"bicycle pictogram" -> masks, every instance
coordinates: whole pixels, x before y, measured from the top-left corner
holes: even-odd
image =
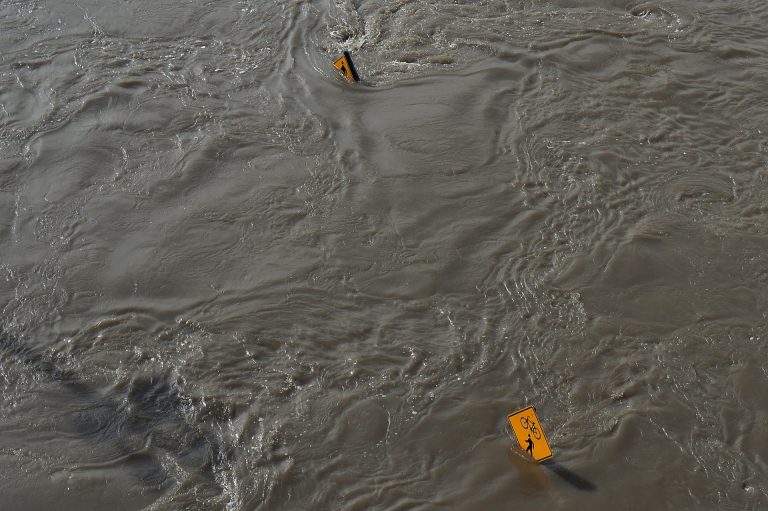
[[[552,451],[548,443],[547,439],[537,415],[536,410],[532,405],[507,415],[509,425],[513,432],[522,451],[527,453],[537,462],[552,458]]]
[[[541,433],[540,429],[536,425],[534,420],[528,417],[524,416],[520,418],[520,423],[523,428],[530,431],[534,438],[539,439],[541,438]]]

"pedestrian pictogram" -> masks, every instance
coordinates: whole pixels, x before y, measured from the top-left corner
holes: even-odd
[[[513,413],[508,416],[509,423],[514,433],[521,448],[535,460],[540,461],[550,458],[552,456],[552,452],[540,424],[534,407],[530,406]]]
[[[359,81],[359,77],[353,63],[352,62],[351,57],[348,51],[344,51],[342,55],[334,63],[334,67],[338,69],[344,75],[347,80],[355,82]]]

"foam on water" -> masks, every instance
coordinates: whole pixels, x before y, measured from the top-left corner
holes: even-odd
[[[0,226],[0,385],[0,500],[2,509],[395,509],[590,508],[758,509],[768,504],[765,383],[768,194],[766,166],[766,6],[756,2],[587,2],[326,1],[56,2],[0,2],[0,210],[7,221]],[[527,404],[535,405],[555,451],[555,465],[530,465],[513,451],[505,415]],[[343,49],[351,50],[363,82],[347,85],[330,65]]]

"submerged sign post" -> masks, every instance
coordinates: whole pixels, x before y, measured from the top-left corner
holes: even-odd
[[[353,63],[350,55],[348,51],[344,51],[342,55],[334,62],[334,67],[340,71],[348,81],[356,82],[359,81],[359,77]]]
[[[552,452],[545,435],[542,429],[534,407],[530,406],[508,415],[508,419],[510,426],[514,433],[521,448],[536,461],[542,461],[552,457]]]

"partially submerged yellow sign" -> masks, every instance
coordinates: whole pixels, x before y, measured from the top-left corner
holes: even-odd
[[[341,56],[334,62],[334,66],[344,75],[347,80],[355,82],[359,81],[359,77],[355,68],[352,62],[350,54],[346,51],[344,51],[342,56]]]
[[[508,420],[521,448],[527,452],[534,460],[541,461],[552,457],[552,452],[538,419],[534,407],[530,406],[508,415]]]

